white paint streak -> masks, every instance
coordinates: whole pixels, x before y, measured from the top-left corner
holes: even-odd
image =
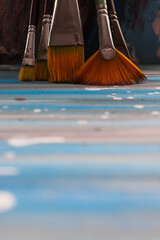
[[[120,101],[124,98],[118,97],[114,97],[113,100]]]
[[[81,120],[77,122],[79,123],[77,124],[82,125],[86,125],[88,122],[85,120]]]
[[[17,167],[11,167],[7,166],[5,167],[0,167],[0,177],[3,176],[17,176],[19,173],[19,171]]]
[[[150,95],[159,95],[160,93],[160,92],[152,92],[154,93],[151,92],[147,94]]]
[[[36,113],[40,113],[41,111],[41,109],[34,109],[33,112]]]
[[[15,147],[23,147],[32,145],[43,144],[59,143],[63,143],[67,141],[66,140],[64,137],[58,137],[54,136],[56,137],[47,137],[31,138],[19,138],[9,139],[8,142],[9,145]]]
[[[108,120],[109,118],[110,117],[106,115],[102,115],[101,118],[103,120]]]
[[[97,91],[109,89],[114,89],[112,88],[85,88],[85,90],[90,91]]]
[[[145,107],[142,105],[134,105],[134,108],[139,109],[143,109]]]
[[[5,191],[0,191],[0,213],[2,212],[6,212],[11,210],[15,207],[17,203],[17,199],[16,198],[12,193]]]
[[[134,97],[128,97],[126,98],[130,100],[135,99]]]
[[[155,116],[160,115],[160,112],[156,111],[152,111],[152,115],[157,115]]]

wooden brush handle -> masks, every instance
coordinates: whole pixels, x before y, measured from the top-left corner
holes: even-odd
[[[106,5],[106,0],[95,0],[96,6],[103,4]]]
[[[109,13],[114,12],[116,15],[115,3],[114,5],[114,0],[107,0],[107,4],[108,10]]]
[[[44,13],[44,15],[52,15],[53,13],[53,8],[55,4],[55,0],[45,0]]]
[[[40,0],[31,0],[30,16],[29,21],[29,25],[33,25],[37,26],[38,19],[39,9],[40,4]]]
[[[107,4],[110,21],[112,34],[112,35],[115,47],[127,57],[130,58],[130,56],[128,48],[123,35],[118,19],[116,12],[114,1],[115,0],[107,0]]]

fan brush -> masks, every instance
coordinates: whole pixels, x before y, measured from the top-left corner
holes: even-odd
[[[115,85],[129,85],[143,82],[146,78],[146,77],[141,70],[119,51],[115,47],[113,41],[110,25],[106,0],[96,0],[96,4],[98,20],[99,32],[100,44],[100,48],[77,72],[75,78],[76,83],[91,85],[112,86]]]

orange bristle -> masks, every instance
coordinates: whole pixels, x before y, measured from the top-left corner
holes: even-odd
[[[49,75],[48,70],[47,60],[43,60],[45,61],[37,61],[35,64],[35,70],[36,80],[39,81],[43,81],[43,80],[45,81],[49,79]]]
[[[22,81],[35,81],[35,68],[32,66],[22,66],[19,74],[19,80]]]
[[[141,70],[126,57],[120,52],[116,49],[116,56],[111,60],[106,60],[101,57],[100,52],[101,51],[97,51],[77,72],[75,78],[75,82],[77,83],[89,85],[114,86],[112,85],[131,85],[137,83],[137,84],[142,82],[142,81],[146,79],[146,77]]]
[[[83,65],[84,61],[84,47],[82,46],[59,46],[57,47],[49,47],[48,50],[48,68],[50,76],[50,79],[49,79],[51,83],[73,83],[74,77],[77,70]]]

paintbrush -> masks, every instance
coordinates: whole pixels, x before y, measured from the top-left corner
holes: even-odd
[[[48,66],[50,77],[50,82],[59,83],[72,83],[74,78],[75,73],[80,67],[84,62],[84,45],[83,34],[80,16],[78,2],[77,0],[56,0],[51,27],[50,35],[49,39],[48,56]]]
[[[39,0],[32,0],[31,2],[31,6],[30,13],[28,31],[26,45],[25,49],[24,54],[22,65],[19,76],[19,80],[24,81],[34,81],[35,79],[35,40],[36,32],[37,20],[37,16],[39,8]]]
[[[100,50],[95,53],[77,72],[75,78],[75,82],[78,83],[90,85],[102,85],[106,86],[115,85],[130,85],[136,83],[140,83],[146,78],[142,71],[131,62],[131,61],[115,48],[112,37],[107,7],[106,0],[95,0],[96,4],[98,21],[99,34],[100,44]]]
[[[45,0],[44,7],[44,13],[42,22],[42,26],[40,42],[38,52],[37,60],[35,66],[36,80],[48,80],[49,77],[47,61],[48,42],[48,41],[50,30],[51,23],[53,10],[54,2],[56,1],[52,0]]]

